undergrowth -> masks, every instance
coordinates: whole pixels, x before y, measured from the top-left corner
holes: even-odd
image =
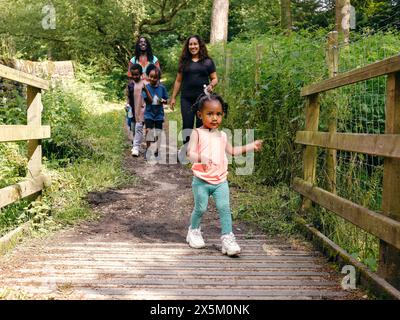
[[[51,126],[52,134],[51,139],[43,140],[43,172],[50,177],[51,183],[36,201],[23,200],[1,209],[0,214],[0,235],[4,234],[24,222],[30,220],[32,224],[33,231],[41,234],[81,220],[96,217],[90,209],[86,199],[88,192],[99,191],[124,185],[132,181],[131,175],[127,174],[122,165],[123,150],[126,146],[125,135],[123,130],[124,112],[120,104],[112,104],[107,102],[104,94],[96,89],[94,78],[89,82],[81,79],[69,84],[55,87],[44,93],[43,98],[44,109],[42,122]],[[26,175],[26,146],[17,144],[0,144],[0,183],[2,187],[21,181]]]

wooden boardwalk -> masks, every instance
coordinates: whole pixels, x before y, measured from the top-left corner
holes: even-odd
[[[247,239],[243,236],[238,235],[238,243],[242,246],[243,254],[237,258],[230,258],[221,254],[219,239],[207,240],[207,248],[198,250],[190,248],[184,243],[142,243],[103,241],[68,242],[68,236],[63,235],[62,242],[56,240],[53,244],[24,246],[17,256],[24,252],[34,252],[33,258],[28,261],[21,260],[10,264],[18,266],[11,270],[1,269],[0,287],[23,291],[32,298],[81,299],[221,299],[347,299],[350,294],[340,288],[341,277],[333,274],[327,267],[324,259],[317,252],[298,250],[279,240],[269,239],[262,235]]]
[[[359,299],[363,293],[343,291],[341,284],[344,275],[334,271],[320,254],[306,245],[294,241],[268,237],[260,231],[238,221],[234,222],[234,232],[242,249],[241,257],[231,258],[221,254],[220,229],[218,215],[212,202],[202,221],[203,234],[207,247],[203,249],[192,249],[184,242],[193,205],[193,196],[191,192],[191,171],[179,164],[150,165],[141,158],[133,158],[127,154],[125,167],[137,177],[138,181],[124,189],[90,193],[88,197],[92,209],[100,214],[101,220],[85,222],[71,229],[55,233],[45,239],[30,239],[0,259],[0,289],[21,290],[27,299],[161,299],[251,300],[314,299]]]

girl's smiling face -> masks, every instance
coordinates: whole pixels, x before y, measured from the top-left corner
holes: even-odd
[[[156,70],[153,69],[149,74],[149,81],[152,86],[156,86],[158,82],[159,78],[159,75]]]
[[[211,129],[215,129],[219,127],[222,121],[223,115],[224,115],[223,108],[221,104],[218,100],[207,100],[209,101],[205,101],[200,111],[197,113],[200,119],[202,119],[203,125],[206,128]]]
[[[199,41],[194,37],[189,39],[188,47],[189,51],[190,52],[192,56],[196,56],[199,54],[200,48]]]

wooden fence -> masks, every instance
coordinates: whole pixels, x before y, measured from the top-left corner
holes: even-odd
[[[47,177],[42,174],[42,156],[41,139],[50,138],[50,126],[42,126],[41,121],[41,114],[43,107],[41,99],[41,90],[49,88],[49,83],[45,80],[0,64],[0,77],[25,84],[27,85],[27,125],[0,125],[0,143],[20,141],[28,141],[28,165],[27,176],[25,180],[17,184],[0,189],[0,208],[4,207],[21,199],[38,193],[42,190]]]
[[[330,68],[330,78],[326,80],[304,87],[300,94],[307,99],[306,110],[305,130],[297,132],[296,143],[305,145],[304,160],[304,178],[294,178],[293,186],[295,190],[304,196],[303,207],[305,213],[313,202],[331,211],[355,225],[374,235],[380,239],[380,256],[378,270],[378,274],[395,287],[400,289],[400,55],[363,67],[339,75],[336,68]],[[334,120],[329,123],[329,132],[319,132],[320,93],[381,76],[387,76],[386,111],[385,134],[371,134],[337,133]],[[336,150],[342,150],[384,157],[384,168],[382,206],[382,213],[375,212],[336,195],[335,188]],[[331,181],[329,191],[320,188],[315,185],[318,147],[329,149],[327,161],[328,174]],[[328,60],[335,61],[335,53]],[[330,41],[338,40],[333,37]]]

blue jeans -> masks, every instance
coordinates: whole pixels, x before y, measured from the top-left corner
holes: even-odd
[[[232,220],[230,208],[229,195],[229,190],[228,181],[215,185],[207,183],[207,182],[196,177],[193,177],[192,188],[194,196],[194,201],[195,205],[191,217],[191,228],[196,229],[200,227],[201,219],[203,215],[207,209],[208,203],[208,199],[211,195],[214,198],[218,212],[220,217],[221,231],[222,234],[227,234],[232,232]]]

